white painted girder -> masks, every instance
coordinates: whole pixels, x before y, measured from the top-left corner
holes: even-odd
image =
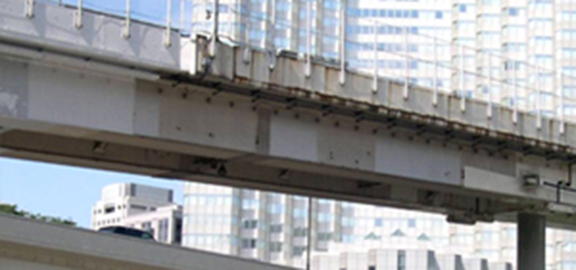
[[[557,201],[555,190],[548,188],[526,189],[520,186],[522,175],[536,172],[545,182],[566,178],[569,159],[574,158],[575,125],[567,125],[564,134],[559,134],[559,122],[547,119],[539,130],[532,115],[519,114],[517,124],[512,123],[512,110],[496,108],[491,118],[485,118],[486,104],[466,99],[466,111],[462,113],[458,97],[441,94],[435,107],[432,101],[433,91],[412,87],[408,100],[403,97],[402,84],[382,79],[377,92],[370,91],[371,76],[347,72],[344,85],[340,84],[338,67],[314,61],[309,79],[304,75],[305,61],[280,55],[271,70],[267,52],[253,51],[246,62],[244,49],[218,43],[212,58],[202,37],[185,38],[173,36],[174,46],[166,47],[161,44],[165,29],[133,22],[129,39],[123,38],[120,19],[86,12],[83,27],[75,30],[68,20],[72,11],[65,8],[38,4],[46,17],[23,18],[16,15],[21,7],[19,0],[5,0],[0,15],[9,24],[0,25],[0,42],[10,42],[0,46],[0,124],[5,132],[0,139],[3,155],[119,170],[166,177],[172,176],[263,188],[385,204],[432,209],[442,212],[465,211],[480,215],[501,213],[534,207],[536,211],[548,208],[544,204]],[[211,159],[231,165],[231,174],[227,180],[196,169],[195,158]],[[316,176],[325,179],[320,185],[315,181],[297,181],[285,186],[256,172],[267,171],[271,175],[286,169],[311,179]],[[91,147],[99,141],[113,145],[107,152],[96,154]],[[562,192],[561,204],[576,205],[576,196],[570,192]],[[419,199],[419,195],[432,192],[435,203]],[[117,70],[124,70],[131,76],[119,76]],[[164,80],[155,82],[155,74],[162,75]],[[380,184],[388,195],[377,193]],[[332,190],[332,181],[342,186]],[[137,149],[126,153],[126,147]],[[107,65],[119,68],[106,70]]]

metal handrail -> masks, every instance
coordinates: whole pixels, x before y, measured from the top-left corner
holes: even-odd
[[[246,26],[247,40],[242,40],[225,29],[220,29],[224,23],[233,24],[238,28],[241,23],[235,20],[227,22],[218,22],[220,7],[226,7],[226,12],[246,20],[273,25],[275,30],[282,29],[297,32],[304,30],[306,34],[306,47],[304,51],[294,50],[304,55],[306,60],[306,75],[311,76],[312,41],[329,38],[342,44],[333,53],[338,56],[343,68],[349,60],[343,52],[348,45],[354,45],[366,52],[372,51],[374,55],[372,72],[369,68],[349,67],[363,73],[370,72],[374,79],[372,91],[378,91],[378,82],[383,73],[392,69],[380,68],[379,61],[382,54],[404,60],[404,70],[401,76],[404,84],[403,93],[404,98],[409,98],[411,80],[409,63],[413,61],[433,66],[433,85],[431,89],[434,93],[433,104],[437,106],[439,86],[439,73],[451,72],[449,76],[440,76],[453,81],[457,78],[460,82],[459,89],[462,102],[461,109],[465,112],[466,92],[467,78],[472,77],[474,81],[472,92],[481,87],[487,86],[489,91],[485,98],[473,97],[488,102],[487,117],[492,117],[492,106],[511,107],[514,111],[513,121],[516,122],[518,110],[530,112],[536,110],[539,120],[542,115],[541,96],[544,93],[552,99],[554,115],[564,121],[564,106],[568,103],[576,103],[576,97],[566,97],[563,92],[565,82],[572,81],[576,86],[576,77],[534,65],[524,61],[519,61],[490,52],[481,52],[483,57],[488,59],[488,65],[475,65],[484,69],[489,66],[489,73],[467,70],[464,64],[464,57],[469,56],[468,51],[473,51],[472,55],[478,55],[477,49],[469,46],[458,44],[425,34],[410,33],[409,28],[385,23],[373,18],[367,18],[366,22],[372,21],[374,38],[372,44],[351,40],[349,35],[345,35],[345,28],[340,18],[339,32],[331,35],[312,28],[312,20],[313,2],[297,0],[293,3],[304,3],[306,14],[306,30],[292,23],[278,20],[275,13],[268,16],[261,16],[240,10],[231,4],[218,4],[217,0],[213,2],[205,2],[206,10],[211,7],[213,17],[197,23],[212,23],[212,29],[204,29],[193,24],[196,10],[186,10],[186,0],[167,0],[165,18],[163,24],[152,18],[150,23],[166,28],[165,45],[169,47],[172,43],[170,32],[175,29],[179,29],[181,33],[203,31],[215,34],[219,37],[226,37],[242,46],[251,47],[255,46],[263,50],[275,50],[274,44],[270,44],[267,36],[261,47],[251,43],[249,32],[250,22]],[[403,34],[402,51],[379,49],[380,27],[390,27],[394,29],[400,29]],[[541,74],[551,74],[557,77],[562,89],[561,93],[556,93],[557,89],[546,90],[538,84],[531,85],[527,83],[519,84],[517,66],[525,68],[523,80],[527,80],[534,76],[538,82]],[[133,8],[131,4],[139,0],[119,1],[118,12],[114,11],[114,16],[124,16],[126,23],[124,37],[130,39],[130,23],[138,16],[146,20],[147,13]],[[82,12],[88,10],[84,5],[91,0],[35,0],[62,5],[66,5],[77,9],[74,22],[77,28],[82,27]],[[445,46],[458,49],[459,53],[451,54],[452,63],[446,64],[438,60],[438,46]],[[411,52],[409,48],[410,44],[424,44],[433,46],[432,58]],[[510,106],[493,99],[492,90],[494,86],[500,87],[500,96],[514,99],[514,105]],[[503,70],[499,65],[495,68],[501,71],[497,77],[492,76],[493,62],[496,58],[498,63],[510,62],[514,65],[512,71]],[[31,18],[34,13],[34,0],[24,0],[26,7],[26,16]],[[532,103],[519,108],[518,101],[521,96],[525,99],[534,95],[538,95]],[[345,4],[341,5],[338,13],[346,19]],[[341,70],[340,83],[345,83],[345,70]],[[190,17],[190,24],[186,25],[186,17]],[[558,114],[556,103],[562,106]],[[459,56],[459,64],[452,61]],[[409,43],[414,39],[418,39],[418,43]],[[173,1],[178,2],[180,5],[173,5]],[[317,56],[326,52],[316,52]],[[106,13],[106,10],[96,11]],[[173,25],[174,21],[180,27]],[[180,18],[179,21],[171,18]],[[509,93],[512,88],[513,95]],[[153,14],[158,14],[156,9]],[[431,43],[425,41],[430,39]]]

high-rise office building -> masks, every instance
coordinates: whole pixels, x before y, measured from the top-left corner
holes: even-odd
[[[217,186],[195,183],[186,184],[184,214],[183,245],[206,250],[261,260],[285,265],[304,266],[307,248],[308,226],[308,198],[304,197]],[[347,236],[352,224],[351,213],[343,204],[331,200],[312,200],[312,244],[315,250],[327,250],[329,244],[332,240]]]
[[[182,207],[173,202],[173,190],[129,183],[119,183],[106,186],[102,190],[101,199],[94,204],[92,211],[92,228],[96,230],[109,226],[123,226],[136,228],[151,232],[156,240],[162,242],[172,244],[181,244],[182,220]]]
[[[252,46],[273,50],[284,49],[331,59],[340,59],[340,52],[344,49],[348,69],[409,81],[414,84],[430,87],[491,101],[495,104],[502,104],[537,113],[543,116],[564,114],[569,116],[575,112],[574,100],[576,96],[576,29],[576,7],[572,0],[551,1],[547,0],[395,0],[381,1],[359,0],[220,0],[219,28],[221,35],[242,44],[248,42]],[[191,0],[193,4],[191,24],[193,31],[209,31],[212,27],[212,0]]]
[[[477,259],[485,259],[487,264],[494,265],[516,264],[516,225],[507,223],[480,223],[470,226],[447,223],[444,216],[440,215],[376,206],[319,199],[312,199],[311,240],[313,255],[328,252],[333,255],[348,252],[367,252],[371,249],[409,249],[416,246],[414,241],[421,244],[420,249],[430,250],[440,254],[459,254],[464,261],[473,261]],[[183,235],[183,245],[196,248],[296,267],[304,267],[306,263],[308,224],[308,198],[304,197],[194,183],[186,184],[185,196]],[[547,269],[576,269],[576,233],[562,230],[546,229],[546,247]]]

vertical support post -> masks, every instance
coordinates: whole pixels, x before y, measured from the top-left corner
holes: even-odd
[[[517,269],[528,270],[545,270],[545,232],[546,224],[545,217],[540,215],[523,213],[519,213],[517,219],[518,228],[517,231]]]
[[[172,14],[172,0],[166,0],[167,4],[167,8],[166,27],[165,32],[164,43],[165,47],[170,47],[171,45],[171,34]]]
[[[339,81],[341,85],[345,85],[346,71],[346,0],[341,0],[340,5],[340,37],[339,35],[340,41],[340,72]]]
[[[267,25],[269,25],[269,29],[268,29],[270,40],[267,45],[272,50],[274,50],[275,46],[275,41],[274,43],[276,32],[276,15],[277,17],[276,10],[276,0],[271,0],[269,5],[270,9],[271,9],[269,13],[271,17],[270,18],[267,22]]]
[[[126,4],[125,24],[125,27],[123,32],[123,36],[124,38],[128,38],[130,37],[130,33],[131,15],[131,0],[125,0]]]
[[[516,67],[516,61],[512,60],[513,70],[512,77],[513,97],[514,102],[513,107],[513,111],[512,120],[514,124],[517,124],[518,120],[518,91],[516,83],[517,72]]]
[[[62,0],[58,0],[58,5],[61,6],[62,6]]]
[[[373,31],[374,29],[373,52],[374,63],[373,66],[373,79],[372,90],[375,94],[378,90],[378,73],[379,75],[378,67],[379,63],[378,62],[378,23],[376,19],[374,22]]]
[[[213,59],[214,58],[216,53],[216,47],[218,40],[218,34],[219,14],[219,1],[217,0],[213,0],[213,8],[212,29],[212,34],[210,48],[210,55]]]
[[[34,0],[26,0],[25,5],[25,15],[27,18],[31,18],[34,17],[34,4],[35,6]]]
[[[560,94],[559,92],[560,105],[559,103],[560,111],[560,116],[559,114],[560,121],[559,132],[562,136],[565,132],[565,124],[564,105],[565,98],[564,93],[564,74],[560,70],[559,75],[559,86]]]
[[[246,39],[245,41],[245,45],[243,49],[242,59],[244,64],[249,64],[251,59],[251,50],[250,48],[251,44],[250,31],[251,19],[248,15],[246,19],[247,21],[245,29],[245,35]]]
[[[433,101],[432,99],[433,106],[437,106],[438,104],[438,66],[437,45],[437,39],[435,36],[433,39],[433,67],[434,71],[433,84]]]
[[[492,118],[493,103],[492,100],[492,56],[489,52],[488,54],[488,95],[487,118]]]
[[[82,18],[83,10],[83,0],[78,0],[76,13],[75,14],[75,21],[74,23],[75,27],[79,29],[82,28],[83,22]]]
[[[312,41],[311,32],[311,20],[312,4],[311,0],[306,0],[307,4],[306,13],[306,39],[307,37],[306,58],[305,75],[308,79],[311,75],[311,45]]]
[[[465,112],[466,110],[466,105],[465,84],[465,74],[464,57],[464,53],[465,53],[463,45],[460,45],[460,72],[459,70],[460,76],[460,84],[461,102],[460,106],[461,112]]]
[[[409,31],[410,27],[405,27],[404,30],[404,38],[405,68],[404,81],[403,96],[404,99],[408,99],[409,95],[409,65],[410,61],[409,52],[409,47],[408,49],[409,43],[408,39],[409,37]]]
[[[306,270],[310,270],[311,268],[311,261],[310,261],[312,249],[312,244],[311,246],[312,240],[311,238],[312,234],[312,197],[308,197],[308,215],[307,236],[307,251],[306,266]]]
[[[541,100],[540,79],[540,71],[538,67],[536,67],[536,77],[535,81],[536,93],[536,111],[537,115],[536,120],[537,121],[536,126],[539,131],[541,128],[542,123],[541,110]]]

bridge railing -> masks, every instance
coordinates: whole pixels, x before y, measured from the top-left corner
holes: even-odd
[[[543,117],[571,120],[570,116],[576,116],[576,77],[521,61],[507,58],[500,54],[481,50],[421,33],[417,28],[391,25],[374,19],[355,16],[347,11],[347,7],[342,5],[318,7],[316,0],[296,0],[289,3],[298,6],[299,12],[286,13],[282,16],[276,11],[281,9],[279,1],[264,1],[264,9],[251,10],[251,5],[229,2],[218,4],[218,13],[214,12],[214,0],[119,0],[115,1],[95,0],[22,0],[27,6],[27,13],[33,12],[33,2],[45,2],[77,9],[77,27],[82,25],[81,14],[84,9],[120,17],[126,20],[124,37],[130,37],[130,21],[135,20],[166,28],[167,33],[178,29],[183,35],[201,32],[212,34],[214,20],[217,13],[219,38],[226,39],[239,45],[267,51],[288,50],[297,52],[304,56],[310,65],[312,57],[325,59],[343,67],[343,72],[351,71],[366,74],[374,78],[372,91],[377,91],[380,77],[395,80],[404,85],[403,94],[407,99],[414,85],[428,88],[435,93],[448,92],[461,97],[461,110],[466,112],[466,99],[476,99],[488,102],[486,117],[491,118],[496,107],[510,107],[514,112],[512,121],[518,121],[518,111],[537,115],[537,126],[541,125]],[[436,104],[438,100],[436,93],[431,103]],[[340,76],[341,83],[345,83],[345,76]]]

